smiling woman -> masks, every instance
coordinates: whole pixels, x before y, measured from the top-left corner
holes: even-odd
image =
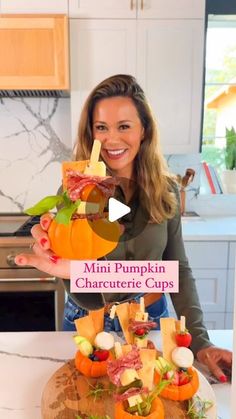
[[[140,147],[140,144],[143,138],[144,130],[135,106],[133,102],[130,98],[120,96],[101,100],[95,106],[93,114],[93,133],[94,137],[100,140],[102,144],[101,154],[106,164],[118,177],[133,178],[133,161],[137,154]]]

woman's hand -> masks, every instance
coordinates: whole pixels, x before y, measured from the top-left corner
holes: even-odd
[[[222,349],[217,347],[211,346],[198,351],[197,356],[198,361],[207,366],[213,375],[221,382],[227,382],[227,377],[224,372],[224,369],[231,370],[232,366],[232,352],[225,349]]]
[[[58,258],[50,249],[50,241],[47,232],[53,217],[49,214],[44,214],[40,219],[40,223],[33,226],[31,230],[31,233],[35,241],[32,247],[32,253],[24,253],[20,254],[15,257],[15,263],[20,266],[25,265],[32,266],[50,275],[62,278],[69,279],[70,277],[70,261],[66,259]]]

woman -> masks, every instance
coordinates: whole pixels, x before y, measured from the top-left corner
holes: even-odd
[[[123,239],[114,251],[106,257],[111,260],[179,260],[179,293],[170,295],[178,317],[183,314],[186,318],[186,325],[193,337],[191,349],[200,362],[207,365],[214,375],[222,382],[227,381],[220,365],[230,366],[232,362],[232,355],[229,351],[214,347],[210,342],[207,332],[203,324],[203,317],[193,276],[185,254],[182,236],[178,192],[174,179],[168,172],[165,161],[160,150],[156,125],[143,91],[132,76],[124,75],[116,75],[105,80],[92,91],[85,104],[81,115],[76,149],[76,160],[89,159],[94,138],[101,141],[101,156],[111,174],[128,180],[119,188],[120,198],[131,207],[131,213],[121,220],[124,227]],[[34,254],[21,254],[16,257],[16,263],[20,265],[31,265],[52,275],[63,278],[69,297],[66,305],[64,326],[65,330],[72,330],[74,319],[87,313],[86,309],[96,309],[104,305],[108,309],[114,301],[138,300],[141,295],[121,294],[78,294],[70,295],[69,282],[65,278],[69,279],[69,261],[61,259],[51,253],[47,232],[51,219],[49,215],[44,215],[39,225],[33,227],[32,232],[35,242],[33,248]],[[147,294],[145,304],[150,316],[154,319],[167,315],[166,300],[158,294]],[[134,237],[134,232],[147,212],[149,216],[148,222],[141,232]],[[116,325],[110,325],[106,316],[106,327],[112,327],[117,330]]]

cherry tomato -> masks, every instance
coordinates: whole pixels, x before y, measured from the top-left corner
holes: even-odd
[[[142,336],[146,334],[147,333],[147,329],[145,328],[140,328],[135,331],[135,335],[140,336]]]
[[[108,359],[107,358],[109,357],[109,351],[107,350],[95,350],[93,355],[100,361],[104,361]]]
[[[104,196],[97,186],[92,184],[85,186],[81,192],[81,200],[84,201],[96,203],[100,203],[103,200]]]
[[[179,382],[178,384],[179,386],[184,385],[188,383],[189,383],[190,379],[190,378],[189,374],[183,371],[181,371],[177,374],[179,374]]]
[[[176,334],[176,340],[177,346],[181,347],[181,346],[185,347],[189,347],[190,346],[192,341],[192,337],[190,333],[188,332],[184,333],[180,333]]]

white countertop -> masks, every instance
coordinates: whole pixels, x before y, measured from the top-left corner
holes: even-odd
[[[182,218],[182,225],[183,237],[185,241],[197,241],[201,240],[206,241],[236,241],[236,216],[223,217],[219,216],[215,217],[206,217],[202,216],[198,219]]]
[[[74,342],[72,338],[73,332],[11,332],[5,333],[0,333],[0,419],[40,419],[41,415],[40,411],[41,395],[46,384],[55,371],[63,365],[65,361],[74,357],[76,349]],[[222,419],[230,419],[230,384],[218,384],[213,386],[216,395],[218,406],[218,417]],[[226,330],[222,331],[215,331],[209,332],[212,341],[217,345],[230,349],[232,346],[232,331]],[[160,346],[160,337],[158,332],[152,332],[150,338]]]

